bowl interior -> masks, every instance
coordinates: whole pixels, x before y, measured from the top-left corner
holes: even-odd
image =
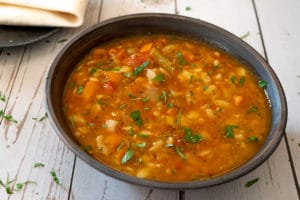
[[[59,136],[73,151],[79,157],[96,169],[116,178],[132,183],[153,187],[179,189],[185,189],[205,187],[222,183],[244,175],[258,166],[269,157],[279,144],[285,129],[287,117],[287,110],[285,96],[279,81],[277,77],[271,68],[261,56],[252,48],[240,39],[228,32],[220,28],[200,20],[180,16],[165,14],[152,14],[141,14],[124,16],[105,21],[85,31],[80,34],[67,44],[57,56],[53,62],[49,72],[46,89],[47,101],[50,116],[53,124]],[[266,91],[269,98],[272,111],[272,120],[269,134],[264,145],[256,155],[246,163],[240,167],[224,175],[205,180],[190,182],[172,183],[152,181],[137,178],[121,173],[102,164],[80,149],[79,146],[70,131],[65,120],[62,109],[62,99],[64,87],[67,79],[74,67],[89,50],[99,44],[121,37],[131,34],[154,34],[157,33],[165,33],[185,36],[204,41],[224,50],[235,57],[244,62],[257,77],[264,80],[268,83]]]

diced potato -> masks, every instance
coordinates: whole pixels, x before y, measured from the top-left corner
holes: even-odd
[[[114,132],[116,128],[116,126],[117,126],[119,122],[115,120],[106,120],[105,124],[106,124],[108,130]]]
[[[139,169],[136,174],[136,177],[141,178],[147,178],[149,176],[150,172],[150,168],[146,167]]]
[[[72,119],[75,124],[86,124],[87,123],[84,117],[80,115],[74,115],[73,114]]]
[[[190,112],[185,116],[189,119],[198,119],[200,117],[200,113],[195,111],[192,111]]]
[[[239,76],[246,76],[246,70],[244,68],[240,67],[241,68],[237,68],[236,71]]]
[[[154,79],[156,75],[157,75],[153,69],[147,69],[146,71],[146,75],[148,79],[148,81],[152,81],[153,79],[153,77]]]
[[[193,74],[190,72],[186,70],[184,70],[177,76],[180,81],[183,82],[188,82]]]
[[[202,72],[201,75],[201,79],[202,79],[204,83],[208,83],[211,82],[211,79],[206,72]]]
[[[212,109],[209,108],[205,110],[207,117],[211,119],[214,118],[214,113]]]
[[[162,147],[163,147],[164,142],[162,140],[158,140],[154,142],[153,141],[151,148],[150,146],[149,151],[155,151]]]
[[[175,121],[174,117],[168,116],[166,116],[166,123],[171,126],[174,127],[175,127]]]
[[[240,106],[243,102],[244,98],[241,96],[234,96],[234,103],[236,106]]]
[[[224,100],[218,100],[220,99],[216,100],[213,100],[213,103],[219,107],[224,108],[229,108],[231,105],[229,102]]]
[[[84,87],[84,88],[81,94],[80,94],[82,98],[83,98],[87,101],[92,100],[90,99],[94,97],[96,92],[98,91],[101,86],[100,82],[98,81],[93,80],[89,80]]]

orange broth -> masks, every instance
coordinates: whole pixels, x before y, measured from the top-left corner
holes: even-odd
[[[91,50],[80,62],[72,72],[65,87],[63,99],[63,110],[69,126],[82,148],[98,160],[115,169],[134,176],[151,180],[176,182],[205,179],[223,174],[238,167],[247,161],[260,149],[268,134],[271,118],[270,106],[264,91],[264,81],[258,81],[252,72],[242,63],[235,59],[227,53],[208,44],[182,37],[169,35],[147,35],[141,36],[128,37],[106,43]]]

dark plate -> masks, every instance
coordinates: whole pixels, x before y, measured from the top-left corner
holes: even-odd
[[[19,26],[5,26],[1,25],[0,28],[0,48],[3,47],[8,47],[19,46],[29,44],[46,38],[57,32],[59,30],[58,28],[50,27],[39,27]]]

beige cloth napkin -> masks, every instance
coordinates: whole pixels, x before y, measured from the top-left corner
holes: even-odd
[[[0,0],[0,25],[14,25],[37,26],[45,26],[68,27],[76,27],[81,26],[84,20],[84,16],[88,0]]]

